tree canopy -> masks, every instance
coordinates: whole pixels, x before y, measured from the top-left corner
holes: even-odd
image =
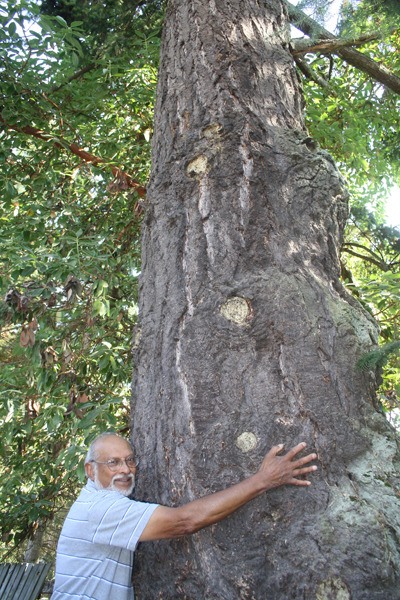
[[[33,535],[39,522],[51,519],[69,500],[84,475],[79,460],[85,445],[102,429],[128,430],[132,347],[137,309],[137,280],[140,269],[140,221],[146,205],[146,185],[149,174],[154,99],[163,11],[163,1],[44,0],[41,5],[32,0],[4,0],[0,7],[0,140],[0,168],[3,193],[0,202],[1,298],[0,302],[2,379],[0,418],[3,433],[0,444],[2,483],[0,497],[4,510],[1,523],[3,558]],[[288,7],[291,23],[301,32],[290,48],[304,86],[306,120],[310,135],[303,143],[321,145],[339,165],[351,193],[351,212],[343,248],[343,280],[380,323],[383,348],[365,359],[360,369],[377,363],[386,369],[380,398],[384,411],[397,407],[400,387],[398,354],[400,233],[384,223],[384,200],[392,185],[400,182],[399,121],[400,66],[399,10],[396,1],[343,2],[337,34],[327,32],[322,21],[328,3],[317,2],[317,14],[306,16],[307,3]]]

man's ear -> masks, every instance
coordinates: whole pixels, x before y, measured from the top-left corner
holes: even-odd
[[[89,462],[87,463],[85,463],[85,470],[87,477],[94,481],[95,477],[94,476],[94,467],[93,463]]]

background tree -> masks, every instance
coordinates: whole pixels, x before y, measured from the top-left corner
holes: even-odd
[[[399,458],[396,435],[376,406],[374,370],[359,371],[356,361],[377,344],[378,330],[368,312],[348,294],[340,282],[339,248],[347,215],[347,192],[330,154],[318,148],[304,127],[302,99],[289,48],[286,6],[281,0],[212,2],[170,0],[165,20],[153,143],[153,164],[143,228],[143,249],[140,297],[140,338],[135,356],[134,417],[133,438],[141,455],[142,472],[138,495],[165,503],[181,503],[224,487],[254,471],[268,446],[284,440],[288,447],[305,438],[320,457],[320,474],[309,494],[285,488],[258,499],[226,521],[185,540],[142,546],[137,584],[140,598],[334,598],[397,598],[400,578],[398,470]]]
[[[161,2],[51,2],[9,1],[0,5],[1,103],[0,137],[1,223],[1,340],[2,381],[0,411],[2,433],[1,454],[2,556],[21,558],[26,546],[20,542],[43,530],[42,525],[70,503],[83,476],[79,462],[84,446],[98,430],[111,427],[127,431],[131,359],[131,331],[136,319],[137,275],[140,270],[139,249],[140,222],[149,167],[149,140],[152,132],[154,88],[158,63],[159,35],[163,15]],[[383,195],[397,177],[398,100],[392,91],[337,56],[337,49],[311,50],[297,55],[291,45],[307,99],[306,121],[312,137],[332,153],[352,185],[352,210],[344,245],[354,253],[342,266],[350,287],[382,324],[382,341],[391,347],[398,327],[397,244],[398,234],[383,226]],[[391,13],[389,26],[380,10],[370,10],[369,22],[360,12],[367,2],[354,4],[351,22],[359,21],[359,31],[346,33],[348,47],[359,36],[382,29],[382,36],[354,46],[373,63],[387,65],[396,83],[398,37],[391,30],[398,13]],[[391,352],[381,395],[387,409],[396,405],[399,386],[396,360]],[[315,21],[289,7],[293,24],[320,32]],[[367,360],[381,362],[386,356],[378,353]]]
[[[4,509],[1,525],[6,554],[42,528],[37,526],[69,504],[84,473],[79,461],[84,447],[97,431],[111,427],[127,431],[129,427],[129,402],[131,367],[130,345],[136,314],[136,280],[139,264],[140,205],[148,170],[148,143],[152,121],[152,108],[158,51],[159,14],[129,11],[118,3],[80,20],[83,3],[68,4],[68,11],[53,12],[47,4],[41,8],[52,16],[42,15],[36,3],[9,3],[3,14],[2,113],[2,227],[0,240],[2,261],[2,335],[1,339],[2,379],[2,476],[1,501]],[[136,30],[129,47],[124,35],[129,30]],[[124,17],[123,27],[115,31],[117,16]],[[126,172],[126,160],[134,176]],[[127,53],[121,57],[121,45]]]

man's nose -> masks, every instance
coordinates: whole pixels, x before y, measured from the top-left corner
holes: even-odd
[[[121,460],[120,463],[119,467],[119,471],[123,473],[130,473],[130,469],[125,460]]]

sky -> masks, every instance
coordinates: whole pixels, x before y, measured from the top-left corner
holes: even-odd
[[[386,212],[385,210],[386,217],[386,221],[389,225],[400,228],[400,188],[396,186],[393,190],[386,203]]]

